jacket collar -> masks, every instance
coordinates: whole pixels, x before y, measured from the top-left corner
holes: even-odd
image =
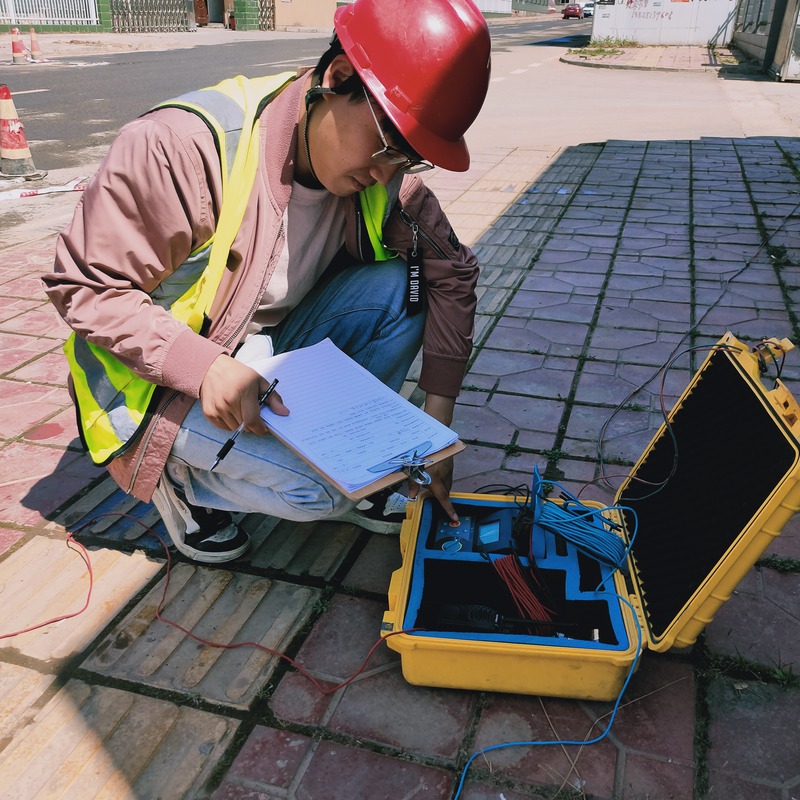
[[[267,107],[262,126],[262,140],[264,149],[262,155],[267,185],[270,193],[281,212],[287,207],[290,198],[298,147],[298,116],[304,100],[306,79],[309,72],[304,72],[291,84]]]

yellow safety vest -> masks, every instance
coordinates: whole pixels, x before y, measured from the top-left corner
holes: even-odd
[[[265,106],[295,78],[295,73],[284,73],[254,80],[239,76],[222,82],[216,86],[196,91],[159,105],[154,108],[177,107],[199,114],[214,134],[221,162],[222,200],[217,227],[211,239],[191,253],[185,262],[150,295],[152,300],[167,309],[175,318],[184,322],[197,334],[202,331],[225,269],[230,249],[241,224],[258,169],[260,116]],[[108,351],[71,333],[64,346],[72,379],[80,436],[95,465],[104,466],[131,446],[149,422],[149,412],[155,403],[158,386],[136,374]],[[382,226],[388,214],[388,193],[380,183],[359,194],[366,227],[376,261],[391,259],[396,254],[382,245]]]

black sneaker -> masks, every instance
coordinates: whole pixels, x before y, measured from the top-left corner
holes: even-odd
[[[336,517],[336,521],[351,523],[371,532],[388,535],[399,535],[402,522],[406,517],[406,507],[409,499],[390,488],[376,493],[359,502],[354,509],[340,516]]]
[[[238,558],[246,552],[250,543],[249,535],[237,527],[228,511],[202,508],[190,504],[184,494],[166,475],[162,474],[153,495],[152,499],[161,516],[176,549],[193,560],[208,563],[223,563]]]

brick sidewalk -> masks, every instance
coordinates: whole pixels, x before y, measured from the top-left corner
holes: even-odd
[[[402,679],[398,655],[381,646],[350,686],[334,688],[356,672],[378,637],[390,574],[400,564],[396,541],[332,523],[296,524],[252,515],[244,520],[255,542],[248,559],[220,570],[177,561],[170,572],[164,615],[215,641],[254,641],[287,653],[315,676],[327,693],[264,650],[203,648],[154,616],[168,576],[154,509],[127,498],[78,451],[60,347],[66,331],[46,303],[36,276],[50,267],[52,237],[3,250],[0,313],[0,433],[2,633],[82,607],[87,587],[86,567],[64,543],[67,530],[96,517],[78,538],[90,548],[95,594],[87,612],[39,631],[0,640],[0,680],[5,700],[0,718],[0,782],[9,797],[115,797],[170,798],[360,800],[454,797],[470,753],[500,743],[596,738],[608,726],[611,704],[411,686]],[[626,473],[660,422],[660,399],[653,385],[626,400],[677,349],[715,341],[729,328],[739,337],[799,336],[795,300],[800,283],[797,210],[800,139],[607,142],[571,147],[555,155],[531,148],[477,153],[467,175],[432,174],[431,182],[463,240],[473,243],[482,265],[475,354],[453,424],[469,447],[457,460],[457,489],[471,492],[486,484],[526,485],[536,465],[575,490],[600,476],[597,435],[611,417],[603,456]],[[469,770],[460,800],[521,799],[541,794],[616,800],[705,797],[717,800],[786,800],[797,790],[800,743],[791,734],[800,713],[797,689],[800,525],[794,518],[691,651],[644,654],[606,739],[586,747],[515,746],[477,757]],[[730,474],[732,496],[758,466],[758,454],[744,452]],[[667,401],[677,398],[689,378],[688,360],[669,372]],[[783,377],[799,397],[800,356],[792,352]],[[122,512],[154,526],[149,534]],[[583,495],[609,501],[596,486]]]

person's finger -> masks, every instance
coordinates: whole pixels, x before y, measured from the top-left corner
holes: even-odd
[[[281,416],[288,416],[290,412],[289,408],[284,403],[281,395],[275,391],[269,397],[267,401],[267,406],[275,413]]]
[[[457,523],[459,522],[459,517],[453,505],[446,487],[440,479],[433,479],[428,487],[429,491],[433,494],[451,521]]]

